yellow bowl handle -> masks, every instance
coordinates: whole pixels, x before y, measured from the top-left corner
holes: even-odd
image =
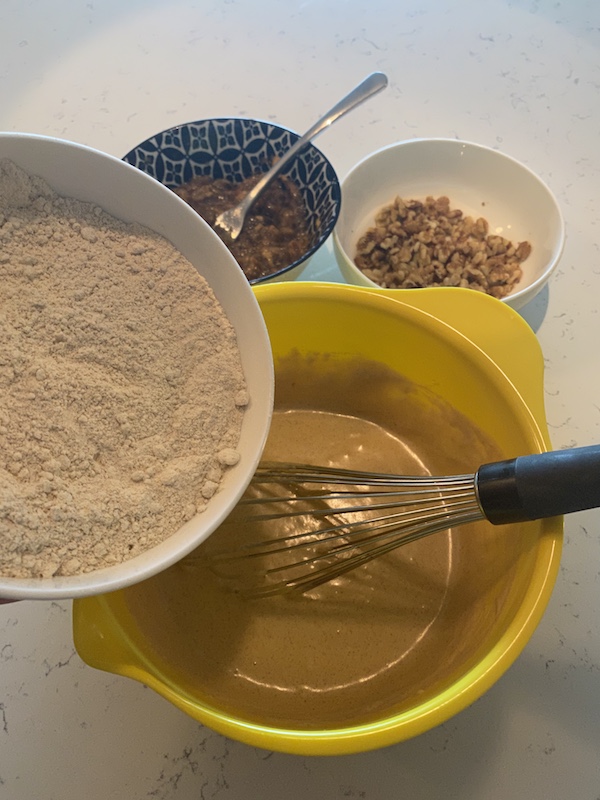
[[[151,681],[151,675],[142,667],[142,663],[131,642],[125,635],[108,603],[105,595],[76,599],[73,604],[72,622],[74,643],[79,656],[89,665],[97,669],[133,678],[144,683]],[[115,602],[116,593],[111,598],[111,604]]]

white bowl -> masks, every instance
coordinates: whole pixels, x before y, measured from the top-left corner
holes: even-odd
[[[267,436],[272,412],[274,379],[271,347],[261,311],[245,276],[225,246],[207,224],[182,200],[164,186],[141,171],[117,158],[75,143],[31,134],[0,133],[0,158],[7,157],[30,174],[41,176],[60,194],[96,204],[112,215],[128,222],[137,222],[164,236],[184,255],[207,281],[236,331],[250,402],[244,417],[238,449],[241,456],[239,464],[226,473],[218,491],[202,514],[196,515],[177,532],[159,545],[123,563],[81,575],[34,579],[0,578],[0,598],[23,599],[73,598],[116,590],[145,579],[168,567],[196,548],[225,518],[241,496],[254,472]]]
[[[377,286],[353,263],[358,239],[373,225],[376,213],[399,196],[405,199],[424,199],[427,195],[449,197],[451,207],[460,209],[467,215],[487,218],[491,233],[496,233],[514,242],[529,241],[532,246],[532,253],[521,265],[523,273],[521,280],[503,301],[517,310],[532,299],[546,283],[557,265],[564,246],[564,222],[557,201],[545,183],[528,168],[514,159],[496,150],[472,143],[451,139],[415,139],[387,146],[366,157],[354,167],[342,182],[342,208],[333,236],[334,251],[341,271],[348,282],[365,286]]]

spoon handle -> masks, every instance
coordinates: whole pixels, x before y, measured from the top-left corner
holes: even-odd
[[[303,147],[312,139],[342,116],[387,86],[388,82],[387,76],[380,72],[373,72],[318,120],[307,131],[290,149],[285,152],[271,168],[264,175],[248,194],[243,203],[244,211],[247,211],[263,188],[272,180],[297,153]]]

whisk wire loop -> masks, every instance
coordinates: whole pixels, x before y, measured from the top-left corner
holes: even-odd
[[[270,583],[261,583],[247,590],[246,595],[253,597],[266,597],[292,591],[306,592],[343,575],[352,570],[394,550],[401,546],[406,545],[443,530],[448,529],[449,525],[464,525],[481,519],[481,514],[476,510],[450,520],[446,518],[439,518],[426,524],[417,523],[411,528],[404,528],[400,536],[377,545],[375,540],[370,540],[368,549],[350,555],[345,559],[337,560],[340,551],[331,551],[328,557],[335,559],[319,566],[325,557],[320,555],[283,566],[270,568],[264,572],[268,577],[301,567],[306,573],[298,577],[286,578]],[[348,546],[348,550],[356,550],[356,545]],[[312,566],[317,568],[311,572]]]
[[[249,558],[265,558],[266,562],[262,575],[267,578],[244,592],[252,597],[264,597],[294,590],[305,592],[342,575],[386,553],[457,524],[464,524],[483,518],[474,487],[473,475],[444,476],[440,478],[425,476],[406,476],[267,462],[260,466],[251,482],[258,495],[244,498],[240,504],[249,510],[243,520],[271,525],[294,519],[298,532],[243,545],[234,553],[226,552],[214,555],[214,559],[230,561]]]
[[[376,532],[379,537],[396,533],[407,525],[421,525],[433,523],[440,519],[447,523],[448,519],[457,514],[480,514],[479,507],[473,503],[473,499],[466,496],[453,502],[446,502],[438,507],[430,507],[425,511],[419,508],[398,511],[392,514],[364,517],[355,520],[344,518],[339,522],[312,530],[308,530],[275,539],[248,543],[232,554],[223,553],[222,557],[231,559],[288,551],[304,546],[308,538],[318,537],[319,544],[329,544],[341,539],[347,540],[364,533],[372,534]],[[337,518],[341,515],[364,512],[365,506],[358,506],[311,510],[310,517],[317,517],[317,511],[323,512],[318,516]],[[306,509],[293,512],[286,512],[264,515],[249,516],[248,520],[267,521],[307,515]],[[369,506],[368,512],[398,507],[392,504]],[[348,543],[348,548],[354,546]]]
[[[256,508],[245,518],[275,529],[275,537],[220,557],[232,559],[292,553],[290,562],[268,564],[263,576],[276,578],[270,584],[257,586],[247,594],[265,596],[292,590],[307,591],[401,546],[446,529],[482,520],[495,525],[526,522],[600,507],[600,444],[584,447],[526,455],[481,465],[474,475],[406,476],[286,463],[262,462],[251,483],[258,496],[243,501],[242,507]],[[280,535],[291,527],[300,531],[291,535]],[[298,558],[303,546],[307,547],[305,558]],[[277,531],[278,521],[284,530]]]
[[[365,486],[384,485],[391,487],[404,488],[416,487],[420,489],[431,487],[437,490],[440,486],[463,485],[467,482],[472,484],[473,475],[467,474],[445,476],[401,475],[390,473],[368,472],[356,470],[333,468],[285,462],[267,462],[260,463],[252,479],[252,484],[269,483],[283,483],[287,482],[352,485],[361,485]]]

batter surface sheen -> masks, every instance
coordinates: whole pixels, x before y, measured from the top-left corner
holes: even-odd
[[[192,558],[127,591],[127,602],[144,642],[174,681],[195,696],[239,716],[265,724],[297,728],[339,727],[375,719],[391,708],[402,709],[409,699],[446,683],[464,660],[465,637],[484,630],[492,610],[469,602],[470,593],[482,594],[481,578],[487,558],[494,557],[493,534],[485,522],[458,531],[442,533],[398,550],[308,594],[249,599],[240,595],[202,559]],[[276,410],[264,458],[414,474],[468,472],[499,455],[494,445],[442,401],[377,364],[293,357],[277,365]],[[264,534],[242,523],[223,526],[196,552],[203,555]],[[466,564],[461,557],[461,537],[477,535],[491,537],[489,556],[483,550]],[[256,562],[245,562],[241,571],[258,569]]]

